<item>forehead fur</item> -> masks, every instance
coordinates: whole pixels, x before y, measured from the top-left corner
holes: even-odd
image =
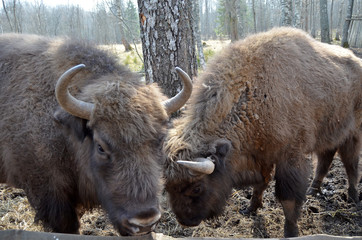
[[[157,138],[159,134],[164,134],[165,128],[165,124],[168,119],[167,114],[160,101],[163,97],[159,89],[156,85],[132,84],[125,81],[109,81],[107,82],[97,83],[87,86],[83,92],[84,95],[91,96],[92,100],[91,102],[95,103],[95,108],[91,116],[89,126],[100,128],[101,131],[107,131],[111,138],[118,141],[121,136],[123,142],[136,144],[145,141]]]

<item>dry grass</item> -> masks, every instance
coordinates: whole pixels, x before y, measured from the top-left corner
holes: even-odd
[[[283,238],[284,215],[280,205],[274,197],[274,183],[273,181],[264,194],[263,208],[259,210],[257,214],[249,216],[243,215],[239,212],[248,206],[252,191],[251,188],[234,191],[223,214],[216,219],[203,222],[198,227],[186,228],[179,225],[168,205],[166,197],[163,195],[162,204],[164,211],[163,215],[157,226],[155,232],[174,237],[184,237],[249,238]],[[317,234],[324,234],[344,236],[362,236],[362,201],[357,204],[347,201],[347,179],[342,162],[336,157],[331,170],[323,184],[323,194],[316,197],[308,196],[307,200],[302,209],[302,215],[298,223],[301,236]],[[0,230],[13,229],[20,229],[32,231],[45,231],[40,225],[34,223],[34,210],[30,207],[25,195],[22,190],[0,185]],[[94,209],[91,211],[87,211],[80,220],[81,224],[80,233],[84,235],[113,236],[118,234],[113,227],[102,209]],[[358,189],[361,201],[362,184],[360,183]]]

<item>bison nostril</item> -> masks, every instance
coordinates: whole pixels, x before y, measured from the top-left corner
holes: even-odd
[[[159,220],[161,216],[161,212],[158,210],[154,208],[145,211],[135,214],[137,215],[128,220],[129,222],[130,223],[136,226],[144,227],[148,227],[153,225]]]

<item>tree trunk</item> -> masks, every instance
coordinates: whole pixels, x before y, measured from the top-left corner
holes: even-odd
[[[330,40],[334,39],[333,38],[333,18],[334,4],[334,0],[332,0],[331,3],[330,18],[329,17],[330,21],[330,29],[329,27],[330,35]]]
[[[203,47],[201,38],[200,19],[200,12],[202,11],[199,4],[200,2],[200,0],[195,0],[191,2],[193,2],[194,18],[194,31],[195,37],[197,44],[197,48],[199,60],[199,64],[202,69],[204,70],[206,66],[205,60],[203,52]]]
[[[254,33],[258,32],[257,31],[256,24],[256,19],[255,4],[255,0],[252,0],[252,7],[253,19]]]
[[[11,31],[13,31],[13,27],[10,19],[9,16],[7,9],[5,5],[5,4],[4,0],[2,0],[3,9],[5,13],[10,27]]]
[[[320,17],[321,35],[321,42],[328,43],[332,42],[330,41],[329,24],[328,15],[327,0],[320,0]]]
[[[335,36],[335,40],[338,41],[340,40],[341,35],[342,15],[343,17],[342,11],[344,4],[344,2],[342,2],[339,6],[339,10],[338,15],[339,15],[338,19],[337,28]]]
[[[316,22],[315,18],[316,13],[315,8],[315,1],[313,0],[311,0],[311,36],[314,38],[316,38]]]
[[[140,23],[142,46],[144,59],[145,77],[147,83],[157,82],[163,89],[165,94],[169,97],[173,96],[181,90],[182,86],[181,82],[174,67],[178,66],[188,73],[191,78],[197,74],[197,65],[195,49],[195,41],[193,31],[192,5],[190,1],[178,0],[166,0],[162,1],[146,0],[138,0],[138,5],[140,17]]]
[[[232,42],[238,40],[238,19],[236,9],[237,11],[236,0],[227,0],[226,2],[225,0],[226,6],[227,18],[229,22],[230,26],[230,37]]]
[[[209,0],[205,0],[205,24],[204,26],[206,38],[207,40],[210,39],[210,13],[209,4]]]
[[[294,13],[294,22],[293,26],[300,29],[302,28],[302,24],[301,20],[302,16],[301,17],[302,8],[302,4],[301,0],[295,0]]]
[[[348,35],[349,27],[351,20],[353,9],[354,0],[349,0],[347,10],[346,19],[343,27],[342,36],[341,46],[347,48],[349,47],[348,40]]]
[[[282,14],[282,26],[292,26],[292,19],[293,21],[292,14],[292,0],[281,0]]]
[[[304,29],[307,33],[309,30],[309,20],[310,22],[309,17],[309,0],[306,0],[303,6],[304,24]]]
[[[115,2],[115,6],[117,9],[117,15],[119,28],[121,37],[121,41],[124,46],[126,52],[133,50],[130,44],[127,40],[125,36],[124,18],[123,16],[122,9],[122,5],[121,0],[116,0]]]

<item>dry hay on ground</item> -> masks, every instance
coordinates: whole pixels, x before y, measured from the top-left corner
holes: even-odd
[[[252,193],[251,187],[244,190],[234,191],[223,214],[219,218],[201,223],[198,227],[186,228],[179,225],[164,198],[163,205],[165,210],[155,232],[174,237],[191,237],[264,238],[282,238],[284,218],[281,207],[274,197],[274,181],[264,194],[264,206],[256,215],[244,216],[239,212],[247,207]],[[357,204],[347,202],[347,179],[343,165],[337,156],[333,163],[331,170],[323,183],[322,194],[316,197],[308,196],[302,210],[302,214],[299,221],[300,235],[324,234],[346,236],[362,236],[362,201]],[[31,231],[45,231],[41,226],[33,222],[34,212],[30,206],[23,191],[2,185],[0,189],[0,230],[13,229],[21,229]],[[117,234],[102,210],[96,209],[85,213],[81,219],[81,226],[80,233],[84,235],[113,236]],[[360,194],[360,200],[362,200],[362,183],[357,187]]]

